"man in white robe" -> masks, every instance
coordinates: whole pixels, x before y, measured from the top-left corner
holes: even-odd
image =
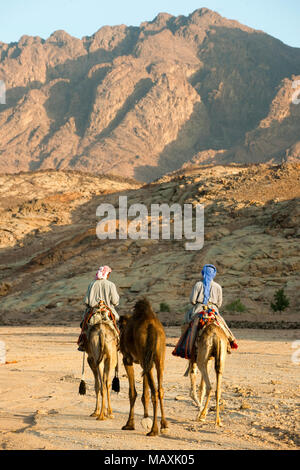
[[[85,311],[83,315],[81,324],[82,330],[81,334],[78,340],[78,351],[85,351],[85,345],[90,327],[102,321],[103,311],[106,311],[107,321],[111,321],[113,330],[114,329],[118,335],[119,333],[115,322],[119,320],[119,316],[115,308],[115,307],[119,305],[119,296],[115,284],[107,279],[112,271],[109,266],[101,266],[96,273],[96,278],[89,285],[84,300],[86,307]]]

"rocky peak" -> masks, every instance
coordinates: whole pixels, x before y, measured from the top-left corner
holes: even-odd
[[[73,37],[63,30],[57,30],[51,34],[47,40],[47,42],[55,43],[55,42],[63,44],[70,42],[76,38]]]
[[[91,36],[78,39],[61,30],[56,31],[45,41],[37,37],[23,36],[18,43],[0,45],[0,78],[5,79],[7,94],[6,105],[0,105],[0,171],[16,171],[43,168],[75,168],[81,171],[112,172],[147,181],[179,168],[190,161],[194,163],[279,161],[298,158],[299,144],[300,107],[290,103],[293,93],[292,84],[300,74],[300,50],[286,46],[278,40],[228,19],[207,8],[201,8],[186,16],[174,17],[167,13],[160,13],[152,21],[143,23],[139,27],[117,26],[104,26]]]
[[[208,18],[209,18],[213,20],[218,18],[218,19],[222,18],[222,16],[216,12],[207,8],[203,7],[199,9],[197,9],[189,15],[189,19],[190,18],[196,21],[197,19],[198,18],[206,16],[208,20]]]

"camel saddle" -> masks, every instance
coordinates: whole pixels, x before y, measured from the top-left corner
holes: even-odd
[[[84,319],[81,324],[81,333],[79,336],[77,343],[79,346],[83,346],[79,349],[84,351],[86,349],[87,335],[87,330],[89,326],[93,326],[99,323],[105,322],[109,325],[116,335],[119,341],[120,333],[116,323],[115,317],[110,308],[106,305],[104,301],[100,300],[98,306],[94,307],[87,307]]]
[[[206,328],[210,323],[214,323],[218,324],[216,314],[214,309],[209,308],[206,310],[204,310],[196,314],[193,318],[185,332],[181,336],[176,345],[174,351],[173,349],[172,355],[191,360],[195,360],[195,341],[199,334],[199,331],[203,332],[204,328]]]

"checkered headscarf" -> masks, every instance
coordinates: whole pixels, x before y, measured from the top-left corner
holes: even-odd
[[[113,271],[112,270],[109,266],[100,266],[96,274],[96,280],[105,279],[107,279],[108,274]]]

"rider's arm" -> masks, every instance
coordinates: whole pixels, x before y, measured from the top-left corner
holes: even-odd
[[[84,303],[87,305],[89,305],[89,297],[92,284],[93,283],[90,283],[87,290],[84,300]]]
[[[116,306],[119,305],[119,297],[115,284],[112,283],[111,294],[111,301],[112,305]]]
[[[191,293],[190,298],[190,302],[194,305],[198,302],[196,301],[200,302],[199,301],[198,299],[201,297],[201,293],[203,289],[203,287],[202,282],[197,282],[194,286]]]
[[[222,304],[222,288],[219,284],[217,292],[217,297],[216,306],[217,304],[218,308],[220,308]]]

